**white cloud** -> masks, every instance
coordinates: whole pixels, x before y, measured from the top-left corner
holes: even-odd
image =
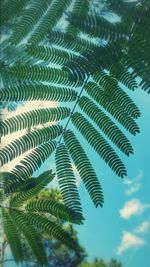
[[[130,179],[126,179],[125,178],[124,183],[127,187],[126,191],[125,189],[125,194],[128,195],[130,195],[136,192],[141,188],[141,184],[140,181],[144,175],[143,171],[141,169],[138,174],[135,178]]]
[[[150,228],[150,221],[146,220],[147,221],[143,221],[134,231],[137,233],[147,233]]]
[[[133,184],[130,188],[125,190],[125,194],[128,195],[130,195],[136,192],[141,188],[141,184],[139,183],[135,183],[137,184]]]
[[[120,255],[125,251],[130,248],[137,247],[141,246],[145,244],[145,240],[141,238],[140,238],[136,235],[131,233],[131,232],[124,231],[122,237],[121,244],[118,246],[117,250],[117,254]]]
[[[125,202],[125,204],[123,208],[119,210],[120,216],[125,219],[131,219],[129,218],[133,215],[137,215],[141,214],[148,208],[150,208],[150,205],[146,203],[147,204],[142,204],[139,199],[132,199],[132,200]]]

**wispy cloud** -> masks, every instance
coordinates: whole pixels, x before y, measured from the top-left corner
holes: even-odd
[[[119,210],[120,216],[125,219],[130,219],[131,216],[136,215],[142,214],[146,209],[150,208],[150,205],[146,203],[147,204],[142,204],[139,199],[132,199],[132,200],[125,202],[124,206],[123,208]]]
[[[144,174],[144,173],[141,169],[138,174],[135,178],[130,179],[126,179],[125,178],[124,183],[127,187],[126,191],[125,189],[125,194],[128,195],[130,195],[136,192],[141,188],[141,185],[140,180],[143,178]]]
[[[150,221],[146,220],[142,222],[134,231],[134,232],[139,233],[147,233],[150,228]]]
[[[132,233],[127,231],[123,231],[121,243],[118,247],[117,250],[117,254],[120,255],[124,252],[130,248],[138,247],[143,245],[145,244],[145,240],[141,238],[140,238],[136,235]]]

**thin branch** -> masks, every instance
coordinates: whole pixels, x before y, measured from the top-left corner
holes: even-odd
[[[88,75],[86,79],[87,80],[85,80],[80,92],[78,96],[74,106],[67,121],[65,126],[63,130],[63,133],[62,133],[58,142],[58,144],[60,144],[63,137],[64,132],[66,131],[68,126],[71,119],[72,114],[73,115],[77,105],[80,99],[84,89],[84,87],[88,81],[89,77]]]

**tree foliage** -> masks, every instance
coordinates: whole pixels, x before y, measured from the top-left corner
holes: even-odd
[[[5,234],[9,237],[12,250],[17,262],[21,261],[22,257],[21,246],[18,241],[18,250],[15,252],[13,239],[19,240],[15,222],[19,221],[18,230],[23,232],[36,253],[38,248],[32,239],[29,234],[33,226],[45,234],[51,234],[55,232],[55,236],[63,241],[67,239],[70,245],[74,244],[65,232],[60,227],[48,222],[46,217],[42,219],[37,213],[33,216],[32,212],[40,211],[51,212],[56,215],[61,211],[61,216],[79,224],[83,219],[82,209],[74,172],[74,164],[95,206],[103,206],[104,200],[101,182],[93,167],[87,151],[85,143],[90,145],[97,155],[104,160],[117,176],[122,178],[128,174],[119,150],[127,156],[134,153],[130,140],[130,135],[136,135],[140,130],[137,122],[140,112],[134,101],[128,94],[129,90],[134,91],[140,88],[149,93],[150,89],[150,48],[149,43],[150,3],[146,0],[130,3],[123,1],[108,0],[96,11],[92,6],[93,2],[89,0],[61,0],[27,0],[23,1],[10,0],[1,0],[1,7],[2,16],[1,21],[2,36],[1,45],[1,76],[2,80],[1,99],[4,107],[9,102],[25,103],[37,100],[48,101],[52,100],[57,101],[58,108],[45,108],[13,116],[9,119],[4,119],[1,123],[1,130],[2,138],[25,128],[28,132],[3,147],[0,153],[2,166],[26,152],[30,153],[9,172],[2,172],[0,182],[3,200],[11,198],[10,205],[16,206],[28,200],[31,195],[36,193],[42,188],[38,185],[38,178],[33,179],[33,173],[38,170],[50,155],[55,152],[56,173],[65,205],[61,210],[60,202],[57,206],[51,201],[32,202],[27,205],[25,214],[18,210],[11,211],[2,205],[3,222]],[[110,21],[110,12],[118,16],[120,20],[116,22]],[[62,29],[62,20],[65,20],[65,25]],[[14,232],[13,238],[10,229]],[[26,227],[25,220],[29,223]],[[42,261],[41,255],[38,261]],[[52,121],[56,125],[51,125]]]

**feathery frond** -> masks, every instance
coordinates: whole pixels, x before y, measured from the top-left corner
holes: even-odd
[[[89,98],[84,96],[80,98],[79,105],[82,110],[96,123],[100,130],[102,130],[105,134],[105,135],[109,137],[112,142],[118,146],[125,154],[129,156],[130,153],[133,153],[133,149],[130,143],[127,138],[122,132],[110,118]]]
[[[20,115],[12,117],[9,119],[4,120],[1,125],[2,136],[3,135],[9,134],[26,128],[28,128],[38,125],[42,125],[49,122],[57,121],[62,120],[70,115],[70,109],[65,107],[59,107],[57,108],[45,108],[34,110],[29,112],[23,113]]]
[[[97,84],[92,82],[88,82],[84,87],[87,93],[99,104],[105,109],[124,127],[132,134],[134,135],[139,132],[139,128],[137,124],[133,118],[127,114],[125,110],[113,99],[109,96],[105,94],[103,89],[100,88]]]
[[[54,139],[59,136],[62,132],[62,127],[58,125],[55,125],[41,129],[38,129],[34,131],[28,133],[24,135],[23,136],[7,145],[0,151],[1,161],[2,166],[8,162],[19,156],[27,151],[40,145],[50,140]]]
[[[77,139],[73,132],[69,130],[67,130],[64,134],[64,140],[69,152],[76,167],[82,180],[83,181],[88,192],[93,202],[96,207],[99,205],[102,206],[103,204],[103,194],[100,183],[90,162],[90,161],[87,156],[79,141]]]
[[[78,250],[78,246],[76,242],[61,226],[61,225],[51,221],[45,217],[35,213],[28,212],[26,215],[26,217],[31,224],[39,231],[43,234],[45,234],[60,241],[68,246],[72,249],[74,250]]]
[[[17,229],[15,224],[11,216],[7,210],[6,209],[1,207],[2,215],[2,219],[4,231],[9,243],[12,253],[14,258],[17,263],[22,262],[24,257],[23,254],[23,250],[22,245],[20,240],[20,236]]]
[[[63,197],[65,203],[67,207],[72,209],[78,213],[76,214],[80,217],[81,216],[82,208],[81,210],[80,200],[77,188],[76,181],[73,171],[71,163],[67,149],[65,145],[63,144],[61,144],[57,147],[55,156],[56,164],[56,171],[58,179],[58,181]]]
[[[103,137],[100,134],[88,121],[87,119],[83,117],[84,116],[79,113],[75,112],[71,118],[72,122],[85,138],[89,143],[95,150],[106,162],[109,166],[118,176],[123,177],[128,174],[127,173],[126,168],[116,153]]]
[[[75,101],[77,98],[77,92],[71,89],[63,87],[60,87],[45,85],[41,83],[25,82],[23,82],[23,83],[5,88],[0,91],[1,95],[1,101],[25,101],[38,100],[49,101],[47,100],[58,101],[68,102]]]
[[[15,224],[19,230],[24,236],[30,247],[32,251],[39,263],[43,266],[43,265],[47,265],[48,261],[47,260],[46,252],[42,243],[42,241],[41,237],[34,227],[29,221],[27,218],[25,213],[21,211],[16,210],[12,210],[10,214]],[[14,242],[14,246],[16,245]]]
[[[16,206],[21,205],[24,201],[28,200],[34,196],[35,195],[36,195],[43,189],[51,182],[55,175],[50,171],[48,171],[41,174],[38,178],[34,178],[36,179],[36,184],[33,188],[17,193],[11,200],[11,204],[12,206]]]
[[[50,199],[46,200],[42,199],[40,200],[36,200],[32,201],[32,200],[27,204],[25,208],[27,211],[34,212],[41,212],[50,214],[56,217],[57,218],[67,221],[73,222],[75,223],[79,223],[75,220],[76,218],[76,214],[72,209],[68,208],[63,204]]]
[[[41,166],[45,161],[48,157],[50,157],[53,152],[55,149],[57,144],[56,141],[49,141],[39,146],[32,151],[12,169],[11,173],[15,175],[17,177],[22,177],[22,179],[26,179],[29,177],[31,177],[34,172],[41,167]]]

